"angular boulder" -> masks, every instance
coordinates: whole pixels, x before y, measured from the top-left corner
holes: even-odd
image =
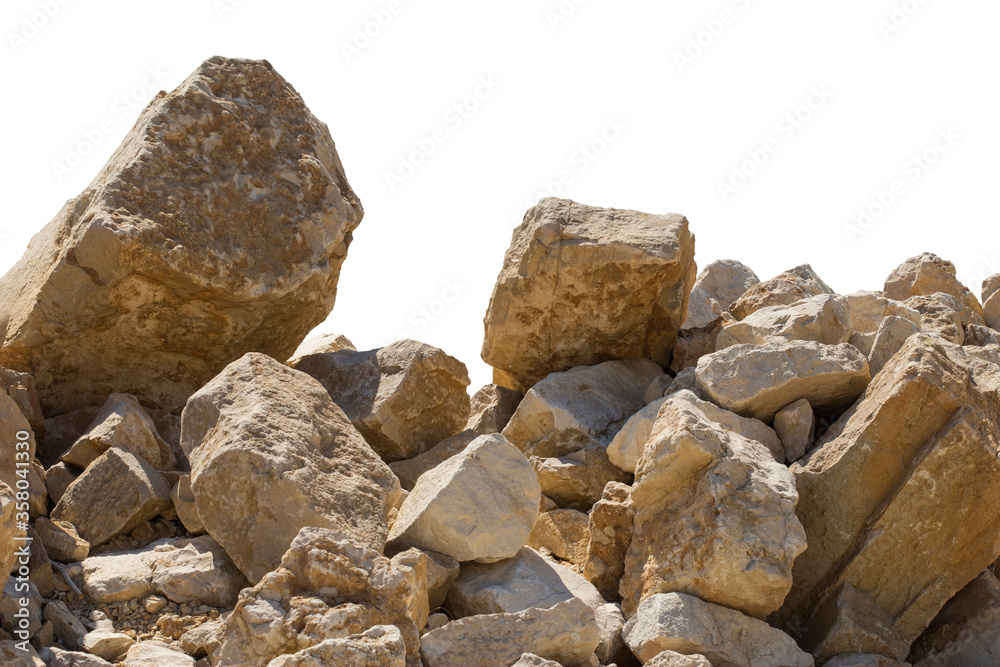
[[[914,296],[930,295],[939,292],[951,295],[982,317],[982,306],[970,290],[958,281],[956,268],[952,262],[943,259],[932,253],[924,253],[908,259],[890,273],[885,282],[883,292],[887,298],[902,301]]]
[[[109,393],[134,393],[145,406],[179,409],[192,393],[245,353],[256,350],[286,360],[310,330],[327,318],[333,306],[341,265],[364,211],[348,182],[327,126],[312,115],[298,93],[267,62],[216,57],[205,62],[172,93],[157,95],[96,179],[34,238],[19,263],[0,280],[0,365],[33,373],[45,413],[62,414],[83,406],[103,404]]]
[[[842,298],[831,294],[823,294],[786,305],[774,306],[760,309],[741,320],[726,323],[716,338],[716,349],[721,350],[733,345],[744,344],[762,345],[771,342],[799,340],[809,340],[829,345],[836,345],[849,342],[853,331],[851,315]]]
[[[864,592],[846,582],[819,605],[807,624],[809,629],[800,642],[801,646],[812,653],[818,662],[823,663],[835,656],[846,653],[879,654],[902,660],[906,658],[910,646],[899,638],[893,626],[893,619]]]
[[[382,550],[388,533],[387,516],[400,494],[399,482],[316,380],[267,356],[253,352],[233,363],[190,398],[183,412],[181,445],[191,464],[191,484],[198,514],[209,534],[222,545],[252,583],[274,569],[302,526],[336,528],[370,549]]]
[[[984,319],[987,325],[996,331],[1000,331],[1000,274],[996,274],[984,280],[982,291],[982,298]]]
[[[0,481],[12,489],[17,489],[17,481],[27,474],[28,465],[34,459],[36,451],[36,440],[28,421],[18,405],[6,392],[0,390],[0,441],[6,449],[0,460]],[[18,456],[22,457],[19,462]]]
[[[101,411],[88,428],[60,458],[63,462],[84,470],[99,456],[112,447],[119,447],[129,451],[149,463],[154,469],[163,470],[171,468],[173,459],[169,445],[160,436],[153,422],[133,395],[125,394],[112,394],[105,403]]]
[[[621,602],[619,586],[625,570],[625,560],[634,534],[634,504],[631,499],[631,488],[623,484],[611,482],[607,485],[600,500],[593,507],[589,515],[588,533],[590,538],[587,547],[586,560],[581,574],[594,585],[605,599],[611,602]]]
[[[345,350],[333,353],[308,355],[297,362],[293,367],[316,378],[326,389],[336,404],[341,407],[372,448],[387,462],[413,458],[443,440],[463,430],[470,416],[470,399],[466,390],[470,382],[465,365],[436,347],[410,340],[403,340],[376,350],[361,352]]]
[[[398,628],[391,625],[377,625],[363,632],[343,638],[328,639],[316,645],[290,655],[282,655],[269,662],[267,667],[323,667],[334,664],[338,667],[406,667],[406,644]]]
[[[306,356],[313,354],[323,354],[346,350],[356,351],[356,347],[346,336],[335,334],[323,334],[309,338],[302,342],[286,363],[290,366],[294,367],[297,362]]]
[[[523,397],[523,393],[493,384],[487,384],[474,394],[471,400],[471,415],[466,427],[481,434],[500,433],[506,427],[517,408]]]
[[[681,329],[694,329],[707,326],[724,313],[729,311],[731,305],[752,287],[760,283],[759,277],[749,268],[737,260],[719,260],[709,264],[699,273],[692,289],[688,303],[687,314]]]
[[[911,648],[910,658],[916,667],[948,667],[952,665],[967,665],[972,666],[1000,664],[1000,581],[991,571],[986,571],[971,582],[945,605],[929,627]]]
[[[653,215],[632,211],[596,208],[561,199],[544,199],[526,213],[523,223],[515,230],[486,313],[482,358],[497,371],[507,387],[524,392],[551,373],[610,360],[646,357],[665,367],[687,311],[688,297],[696,277],[693,235],[689,232],[687,219],[677,214]]]
[[[546,549],[556,557],[582,567],[587,560],[587,547],[590,540],[588,531],[589,519],[588,514],[572,509],[557,509],[540,514],[527,544],[536,549]]]
[[[793,304],[803,299],[824,294],[834,294],[833,290],[817,275],[810,265],[801,265],[750,288],[733,303],[729,310],[737,320],[742,320],[758,310],[769,307]]]
[[[630,481],[629,474],[612,464],[604,447],[599,445],[586,448],[558,458],[531,457],[530,462],[536,473],[542,493],[556,503],[558,507],[586,512],[599,500],[606,485],[610,482],[618,482],[622,483]]]
[[[812,408],[807,399],[800,399],[784,408],[775,415],[774,422],[774,430],[781,441],[787,461],[794,462],[801,458],[811,447],[815,441],[816,421]]]
[[[462,452],[470,444],[483,434],[473,430],[467,430],[445,439],[427,451],[410,459],[392,462],[388,465],[392,471],[399,479],[403,489],[411,491],[421,475],[435,468],[451,457]]]

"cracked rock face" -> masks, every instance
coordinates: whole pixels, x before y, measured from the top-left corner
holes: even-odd
[[[110,393],[133,393],[145,407],[176,408],[230,362],[253,350],[286,360],[310,330],[325,319],[333,307],[340,268],[364,211],[346,178],[327,126],[312,115],[299,95],[267,62],[216,57],[205,62],[173,92],[159,94],[148,106],[120,147],[86,190],[69,202],[31,242],[23,258],[0,282],[0,365],[33,373],[44,411],[55,415],[103,402]]]

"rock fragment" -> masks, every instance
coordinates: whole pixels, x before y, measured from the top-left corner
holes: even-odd
[[[709,264],[699,273],[692,289],[688,303],[687,315],[681,329],[694,329],[707,326],[724,313],[729,311],[731,305],[751,288],[761,282],[750,268],[735,260],[719,260]]]

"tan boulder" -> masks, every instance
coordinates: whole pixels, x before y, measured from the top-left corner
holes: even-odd
[[[62,643],[62,645],[74,650],[80,648],[80,639],[89,632],[82,622],[69,608],[64,602],[57,600],[49,600],[45,606],[43,617],[45,621],[52,623],[54,637]]]
[[[530,653],[525,653],[514,663],[509,667],[561,667],[558,663],[538,656]]]
[[[794,586],[781,611],[771,619],[785,625],[809,615],[821,601],[846,581],[868,596],[892,618],[899,637],[909,645],[928,625],[942,606],[1000,555],[1000,494],[1000,474],[997,403],[1000,398],[1000,355],[987,348],[963,348],[923,334],[912,336],[872,383],[861,400],[831,428],[807,457],[792,467],[800,497],[797,512],[806,532],[809,548],[794,564]]]
[[[852,404],[862,393],[871,380],[867,359],[854,347],[848,344],[832,346],[809,341],[791,341],[786,343],[770,343],[766,345],[737,345],[702,358],[696,370],[698,386],[719,406],[743,416],[770,422],[779,410],[800,399],[807,399],[818,413],[834,413]]]
[[[46,424],[36,390],[34,380],[31,375],[0,367],[0,392],[4,392],[17,404],[28,423],[33,434],[38,443],[44,442],[46,435]]]
[[[916,667],[949,667],[953,665],[967,665],[972,666],[1000,664],[1000,582],[992,572],[986,571],[967,585],[943,607],[928,629],[914,644],[909,657]]]
[[[594,585],[605,599],[612,602],[622,601],[619,586],[625,570],[625,559],[633,538],[634,528],[634,504],[631,499],[631,488],[623,484],[611,482],[606,487],[602,495],[602,499],[595,504],[589,515],[588,533],[590,539],[587,546],[586,560],[582,572],[584,577]]]
[[[699,654],[687,655],[668,650],[656,655],[650,660],[645,663],[646,667],[713,667],[711,662],[704,656]]]
[[[959,345],[964,344],[964,330],[968,325],[973,324],[981,325],[985,323],[982,317],[975,311],[964,304],[957,298],[945,293],[939,292],[929,295],[915,296],[908,299],[904,304],[921,314],[920,327],[922,331]]]
[[[801,458],[811,447],[815,441],[816,421],[812,408],[807,399],[800,399],[779,411],[774,417],[774,430],[780,440],[785,452],[785,457],[788,462],[794,462]]]
[[[851,326],[854,332],[864,334],[876,332],[883,320],[888,317],[899,317],[910,321],[915,324],[919,325],[921,321],[920,313],[909,307],[903,302],[888,298],[880,292],[872,291],[860,291],[839,297],[841,301],[845,306],[850,314]]]
[[[79,476],[81,471],[62,462],[54,465],[44,472],[44,481],[47,494],[54,504],[58,504],[67,489]]]
[[[541,492],[533,470],[523,454],[499,434],[480,436],[463,451],[421,476],[401,507],[389,537],[391,544],[400,547],[415,547],[440,552],[461,561],[493,562],[514,556],[527,541],[538,515]]]
[[[706,327],[723,314],[729,311],[731,305],[751,288],[760,283],[759,277],[749,268],[737,260],[719,260],[709,264],[699,273],[691,291],[688,302],[687,315],[681,328],[686,330]]]
[[[799,642],[801,646],[813,654],[817,661],[822,664],[834,656],[847,653],[878,654],[904,660],[909,652],[909,646],[899,638],[893,626],[893,619],[864,592],[845,582],[842,586],[821,603],[807,623],[808,630]]]
[[[982,291],[983,314],[986,325],[995,330],[1000,331],[1000,274],[996,274],[984,280]]]
[[[763,308],[793,304],[803,299],[824,294],[833,294],[834,292],[815,272],[810,265],[801,265],[780,274],[772,279],[752,286],[732,304],[729,310],[736,320],[741,320]]]
[[[751,665],[778,667],[814,667],[813,657],[799,649],[792,638],[762,621],[725,607],[710,603],[683,593],[656,594],[644,600],[632,618],[626,623],[622,635],[634,654],[645,664],[663,651],[704,655],[715,667],[740,667]]]
[[[171,506],[169,482],[145,461],[129,451],[116,447],[104,452],[68,487],[51,513],[52,520],[69,522],[75,527],[79,535],[93,547],[97,547],[120,535],[128,534],[140,525],[155,517]]]
[[[0,663],[7,667],[46,667],[46,663],[40,659],[39,655],[35,650],[33,646],[29,645],[25,648],[21,642],[10,640],[0,640]]]
[[[336,404],[341,407],[372,448],[387,462],[411,458],[422,453],[441,441],[463,430],[470,416],[470,399],[466,390],[470,382],[465,365],[436,347],[410,340],[402,340],[380,349],[362,352],[343,350],[339,352],[306,356],[295,364],[295,368],[316,378],[326,389]]]
[[[588,531],[589,515],[573,509],[557,509],[547,512],[541,513],[529,538],[527,544],[536,549],[546,549],[556,557],[582,567],[587,559],[587,549],[590,539]]]
[[[275,568],[302,526],[337,528],[370,549],[382,550],[388,533],[388,514],[400,493],[399,482],[316,380],[265,355],[252,353],[235,362],[190,398],[182,416],[182,446],[191,464],[191,483],[197,511],[208,533],[225,548],[239,568],[253,583]]]
[[[567,667],[589,667],[591,658],[600,641],[600,631],[595,618],[593,609],[580,600],[573,597],[548,608],[530,608],[520,612],[477,615],[456,620],[426,634],[421,639],[421,655],[425,667],[494,667],[513,664],[527,651]]]
[[[688,297],[696,277],[694,238],[683,215],[653,215],[632,211],[596,208],[561,199],[544,199],[526,213],[523,223],[515,230],[486,313],[482,358],[506,377],[509,388],[526,391],[551,373],[614,359],[649,358],[665,367],[687,311]]]
[[[126,394],[111,394],[105,403],[101,411],[88,428],[60,458],[63,462],[84,470],[99,456],[112,447],[119,447],[129,451],[144,460],[157,470],[166,470],[172,467],[173,459],[169,445],[159,435],[153,422],[133,396]]]
[[[630,475],[611,463],[606,449],[598,444],[558,458],[531,457],[530,462],[535,471],[542,493],[556,503],[559,508],[587,511],[599,500],[606,485],[610,482],[630,482]]]
[[[0,579],[7,577],[12,570],[17,561],[16,549],[21,545],[17,538],[23,538],[26,534],[26,530],[20,528],[16,519],[17,511],[17,503],[15,493],[6,483],[0,482]]]
[[[393,473],[399,478],[402,488],[408,491],[412,491],[419,477],[425,473],[435,468],[451,457],[462,452],[470,444],[482,434],[474,430],[465,430],[442,441],[430,449],[412,458],[393,462],[388,465]]]
[[[931,295],[939,291],[959,299],[965,306],[983,316],[982,306],[970,290],[958,281],[954,264],[931,253],[924,253],[908,259],[890,273],[885,282],[883,292],[887,298],[902,301],[914,296]]]
[[[973,346],[1000,345],[1000,332],[992,328],[980,325],[970,324],[965,327],[964,345]]]
[[[190,475],[186,474],[181,476],[171,491],[171,499],[178,518],[188,533],[193,536],[201,535],[206,532],[204,524],[198,512],[195,497],[191,485]]]
[[[279,656],[269,663],[267,667],[324,667],[328,666],[347,667],[406,667],[406,645],[402,635],[397,627],[390,625],[377,625],[363,632],[343,638],[328,639],[316,645],[293,654]]]
[[[721,350],[734,345],[745,344],[761,345],[771,342],[802,340],[814,341],[828,345],[836,345],[849,342],[853,331],[850,311],[845,305],[842,297],[830,294],[822,294],[801,300],[792,304],[761,308],[739,321],[732,321],[725,324],[716,339],[716,349]]]
[[[297,362],[303,358],[312,354],[323,354],[337,352],[343,350],[356,351],[356,347],[346,336],[335,334],[321,334],[309,338],[302,342],[286,363],[290,366],[294,367]]]
[[[66,563],[80,562],[88,556],[90,549],[90,544],[80,536],[73,524],[65,521],[53,521],[46,518],[40,518],[35,521],[34,527],[49,557],[56,561]]]
[[[405,643],[408,667],[419,667],[417,629],[410,617],[409,600],[412,593],[404,576],[394,568],[390,560],[336,530],[306,527],[301,530],[284,556],[278,569],[265,575],[256,586],[242,591],[238,603],[226,621],[221,634],[221,645],[216,654],[215,664],[248,667],[264,667],[281,655],[294,654],[316,646],[328,639],[337,639],[364,632],[376,625],[393,625],[398,628]]]
[[[627,361],[611,361],[592,366],[583,366],[550,375],[529,390],[503,432],[504,436],[528,456],[548,458],[559,457],[591,447],[606,448],[627,420],[646,405],[645,394],[651,382],[663,374],[662,367],[647,359],[635,359]]]
[[[920,332],[919,326],[908,319],[894,316],[887,316],[880,324],[874,337],[870,353],[868,354],[870,370],[873,377],[878,374],[903,346],[909,337]]]
[[[12,489],[17,489],[17,481],[24,478],[36,451],[36,440],[29,423],[17,403],[4,391],[0,391],[0,441],[5,449],[0,459],[0,481]]]
[[[704,327],[693,329],[683,329],[678,332],[678,338],[673,353],[670,368],[674,373],[678,373],[686,368],[695,367],[702,356],[713,353],[717,350],[719,337],[726,325],[735,321],[728,313],[723,317],[718,318]]]
[[[134,639],[128,635],[114,631],[113,627],[106,628],[102,627],[89,632],[81,638],[80,643],[82,649],[86,652],[97,656],[111,662],[119,661],[135,643]]]
[[[255,350],[283,360],[288,358],[308,332],[328,317],[333,306],[341,265],[364,211],[348,182],[327,126],[312,115],[298,93],[266,62],[215,57],[205,62],[172,93],[157,95],[94,181],[33,238],[23,258],[0,282],[0,365],[33,373],[46,414],[61,414],[83,406],[102,404],[110,393],[131,392],[146,406],[180,408],[191,394],[243,354]]]
[[[416,628],[421,629],[426,625],[430,610],[428,588],[428,567],[430,559],[426,553],[418,549],[408,549],[392,557],[391,561],[392,565],[406,580],[410,587],[409,611]],[[457,577],[458,571],[456,566],[455,574]]]
[[[792,584],[792,563],[806,547],[805,535],[794,510],[798,498],[792,476],[763,445],[715,422],[701,409],[702,402],[671,398],[662,409],[638,465],[632,495],[635,510],[634,534],[625,564],[625,574],[621,584],[623,610],[629,618],[643,600],[657,593],[682,592],[762,618],[780,607]]]
[[[517,408],[523,397],[523,393],[494,384],[488,384],[483,387],[472,396],[471,403],[471,415],[466,427],[481,434],[500,433],[506,427]]]
[[[130,647],[120,665],[122,667],[194,667],[195,660],[181,651],[162,642],[156,641],[142,641]]]

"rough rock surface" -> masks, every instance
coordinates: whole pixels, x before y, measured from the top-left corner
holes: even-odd
[[[844,584],[820,604],[808,623],[809,629],[800,642],[801,646],[810,651],[820,664],[837,655],[847,653],[879,654],[902,660],[906,658],[909,646],[899,638],[893,626],[893,619],[866,594],[848,583]]]
[[[920,332],[919,326],[908,319],[892,316],[885,318],[879,326],[873,340],[869,357],[870,371],[873,377],[878,374],[903,346],[909,337]]]
[[[120,664],[123,667],[194,667],[195,660],[181,651],[162,642],[156,641],[144,641],[131,646]]]
[[[699,273],[692,289],[688,303],[687,315],[681,329],[694,329],[707,326],[724,313],[729,311],[731,305],[751,288],[760,283],[759,277],[749,268],[737,260],[719,260],[709,264]]]
[[[800,497],[797,512],[807,534],[809,549],[795,562],[793,588],[775,622],[790,623],[805,616],[844,581],[869,595],[892,619],[902,641],[910,644],[928,625],[942,606],[1000,555],[997,526],[1000,521],[1000,463],[996,454],[1000,449],[1000,353],[983,348],[964,348],[922,334],[912,336],[872,383],[861,400],[834,425],[808,457],[792,467]]]
[[[664,650],[705,655],[715,667],[738,667],[752,665],[779,667],[813,667],[813,658],[801,650],[789,636],[757,619],[746,616],[737,611],[707,602],[683,593],[656,594],[646,599],[625,626],[622,635],[637,657],[645,663]]]
[[[531,547],[538,549],[544,548],[559,558],[582,567],[587,559],[587,550],[590,539],[588,530],[589,524],[589,515],[573,509],[557,509],[540,514],[527,543]]]
[[[1000,331],[1000,274],[996,274],[984,280],[982,292],[983,313],[986,324],[994,330]]]
[[[621,601],[619,585],[625,570],[625,559],[633,538],[634,526],[634,504],[631,499],[631,488],[623,484],[611,482],[606,486],[601,499],[593,507],[590,513],[588,531],[590,540],[587,546],[586,562],[583,568],[583,576],[595,586],[606,600],[613,602]]]
[[[531,457],[530,462],[535,471],[543,494],[555,502],[560,508],[587,511],[599,500],[606,485],[610,482],[629,482],[631,476],[610,462],[607,451],[604,447],[597,445],[557,458]]]
[[[677,214],[653,215],[632,211],[595,208],[560,199],[544,199],[525,214],[524,222],[515,230],[486,315],[482,358],[506,379],[509,388],[525,391],[549,374],[614,359],[649,358],[665,367],[687,311],[688,297],[696,277],[693,235],[689,232],[687,219]]]
[[[592,366],[583,366],[550,375],[529,390],[503,432],[504,436],[527,455],[548,458],[560,457],[594,446],[606,448],[628,419],[646,405],[645,394],[651,382],[664,373],[660,366],[646,359],[636,359],[627,361],[611,361]]]
[[[776,413],[791,403],[804,398],[820,413],[834,413],[851,405],[863,392],[871,379],[867,360],[856,348],[848,344],[831,346],[809,341],[794,341],[785,343],[770,343],[766,345],[737,345],[700,359],[696,372],[698,385],[717,405],[738,414],[770,422]]]
[[[10,573],[17,560],[16,550],[17,546],[16,538],[24,537],[26,531],[19,529],[15,520],[17,502],[14,491],[4,483],[0,481],[0,577],[5,577]]]
[[[976,667],[1000,664],[1000,582],[992,572],[987,571],[972,581],[945,605],[927,630],[914,645],[910,653],[910,660],[917,667],[948,667],[954,665],[964,665]]]
[[[591,608],[579,599],[574,598],[545,609],[532,608],[519,612],[478,615],[456,620],[421,637],[421,654],[425,667],[493,667],[512,664],[527,652],[552,660],[565,667],[588,667],[592,656],[600,641],[600,631]]]
[[[500,433],[506,427],[523,397],[523,393],[493,384],[488,384],[483,387],[472,396],[471,403],[471,415],[466,427],[481,434]]]
[[[466,390],[470,382],[465,365],[436,347],[410,340],[402,340],[380,349],[361,352],[347,350],[326,354],[309,355],[297,362],[293,367],[314,377],[325,387],[336,404],[341,407],[372,448],[387,462],[411,458],[427,450],[442,440],[463,430],[470,416],[470,399]]]
[[[956,277],[957,272],[954,264],[931,253],[924,254],[909,258],[894,270],[886,279],[883,291],[887,298],[900,301],[904,301],[913,296],[929,295],[940,292],[950,295],[958,299],[966,306],[982,316],[983,312],[982,307],[970,290],[959,282]]]
[[[182,414],[182,446],[191,464],[191,484],[199,514],[208,533],[224,547],[240,570],[254,583],[274,569],[302,526],[337,528],[371,549],[382,550],[388,533],[387,515],[400,494],[398,481],[317,381],[264,355],[252,353],[229,365],[223,372],[192,396]]]
[[[398,628],[391,625],[377,625],[361,633],[342,638],[328,639],[316,645],[291,655],[282,655],[269,662],[267,667],[406,667],[406,645],[403,637]]]
[[[645,663],[646,667],[713,667],[710,661],[704,656],[699,654],[687,655],[668,650],[660,653]]]
[[[784,448],[786,460],[793,463],[801,458],[811,447],[815,440],[816,421],[813,410],[807,399],[800,399],[784,408],[775,415],[774,424],[774,429]]]
[[[494,434],[479,437],[462,452],[420,477],[401,507],[389,538],[394,545],[415,547],[440,552],[461,561],[493,562],[514,556],[527,541],[538,515],[541,492],[534,472],[522,453],[501,436]]]
[[[65,521],[55,521],[44,518],[40,518],[35,521],[34,527],[49,557],[56,561],[68,563],[83,561],[88,555],[90,550],[90,544],[79,535],[73,524]]]
[[[62,461],[84,470],[99,456],[112,447],[119,447],[129,451],[144,460],[157,470],[171,469],[173,462],[170,447],[159,435],[153,422],[133,395],[124,394],[112,394],[105,403],[101,411],[88,428],[61,457]]]
[[[462,452],[470,444],[483,434],[473,430],[466,430],[444,440],[425,452],[410,459],[398,461],[389,464],[390,469],[398,477],[403,488],[408,491],[412,490],[420,476],[438,466],[451,457]]]
[[[776,306],[759,309],[742,320],[725,323],[716,340],[716,349],[720,350],[738,344],[764,344],[770,342],[809,340],[829,345],[836,345],[849,342],[853,331],[851,313],[840,296],[823,294],[799,301],[793,304]]]
[[[39,444],[45,440],[47,431],[44,417],[35,387],[34,379],[31,375],[0,367],[0,392],[6,393],[17,405],[28,422],[31,430]]]
[[[753,286],[734,302],[729,310],[737,320],[741,320],[762,308],[792,304],[803,299],[823,294],[833,294],[834,292],[815,272],[810,265],[801,265],[764,282]]]
[[[309,338],[302,342],[286,363],[290,366],[294,367],[297,362],[303,358],[312,354],[323,354],[346,350],[356,351],[356,347],[346,336],[335,334],[323,334]]]
[[[657,593],[682,592],[762,618],[779,608],[792,585],[792,563],[806,547],[805,535],[794,510],[798,497],[792,476],[764,446],[720,425],[705,414],[698,399],[670,398],[662,409],[638,466],[631,498],[635,508],[634,535],[625,563],[625,574],[621,584],[624,612],[629,618],[643,600]]]
[[[297,653],[316,646],[325,640],[343,638],[379,625],[393,625],[398,628],[406,645],[407,663],[410,667],[419,667],[417,629],[410,617],[408,605],[411,591],[405,577],[393,567],[389,559],[334,530],[308,527],[302,529],[283,558],[279,568],[269,573],[254,587],[241,592],[239,601],[223,627],[221,645],[216,656],[216,664],[263,667],[278,656]]]
[[[727,323],[733,321],[731,315],[727,314],[723,317],[718,318],[702,328],[690,329],[683,329],[678,332],[678,339],[674,348],[670,368],[674,373],[678,373],[686,368],[695,367],[702,356],[713,353],[717,350],[719,336]]]
[[[0,365],[33,373],[45,412],[57,415],[87,405],[101,405],[111,392],[134,393],[145,406],[176,408],[227,365],[252,350],[286,360],[309,331],[327,317],[333,307],[340,268],[364,211],[349,185],[328,128],[311,114],[298,94],[267,62],[215,57],[205,62],[173,92],[156,97],[96,179],[34,238],[19,263],[0,282]]]
[[[17,489],[18,471],[24,468],[17,465],[16,453],[21,453],[22,458],[26,453],[28,463],[35,457],[36,449],[36,441],[29,423],[17,403],[5,391],[0,391],[0,440],[7,449],[0,458],[0,481],[12,489]]]

